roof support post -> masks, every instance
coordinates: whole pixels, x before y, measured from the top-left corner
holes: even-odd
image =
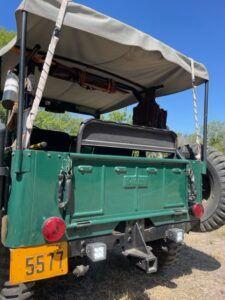
[[[209,88],[209,81],[206,81],[205,84],[205,89],[204,106],[204,117],[203,134],[203,155],[202,159],[205,160],[207,159],[207,142],[208,124],[208,106]]]
[[[16,147],[19,151],[23,149],[23,145],[22,141],[23,137],[23,113],[24,109],[25,93],[25,78],[26,58],[26,45],[27,25],[27,12],[23,10],[22,15],[22,28],[20,40],[20,53],[19,74],[19,90],[18,109],[17,130],[17,138]]]
[[[55,52],[59,39],[64,20],[66,13],[67,7],[70,1],[71,0],[62,0],[60,8],[58,14],[55,27],[53,33],[49,46],[48,50],[43,67],[40,77],[32,107],[26,121],[26,133],[25,148],[29,146],[30,138],[33,127],[38,111],[44,92],[47,81]]]

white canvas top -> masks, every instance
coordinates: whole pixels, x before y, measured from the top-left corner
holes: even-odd
[[[118,21],[77,3],[70,2],[66,15],[58,46],[56,50],[57,61],[71,67],[78,67],[72,60],[98,68],[98,70],[91,69],[87,66],[83,66],[82,70],[119,81],[140,90],[162,85],[164,86],[156,92],[158,97],[186,90],[192,86],[191,75],[191,59],[152,37],[144,33]],[[18,63],[20,57],[10,49],[14,46],[18,46],[21,32],[21,11],[25,9],[28,13],[27,48],[31,49],[38,43],[41,47],[41,51],[46,52],[51,38],[60,5],[60,0],[23,0],[16,13],[18,33],[17,38],[0,50],[0,57],[2,57],[1,84],[1,90],[3,89],[6,72]],[[102,113],[107,112],[127,106],[137,101],[132,93],[125,94],[118,92],[110,94],[99,90],[88,90],[75,83],[54,78],[49,76],[44,96],[52,99],[74,103],[83,108],[82,110],[98,111]],[[209,79],[207,70],[202,63],[194,62],[195,69],[196,85],[199,85]],[[35,75],[38,82],[40,73],[37,71]],[[107,76],[104,71],[114,73]],[[65,61],[62,57],[70,60]]]

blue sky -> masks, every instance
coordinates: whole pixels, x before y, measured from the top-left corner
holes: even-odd
[[[205,64],[209,70],[210,76],[210,96],[209,119],[225,121],[225,0],[190,0],[186,1],[176,0],[122,0],[80,0],[77,2],[91,7],[139,29],[147,33],[189,56]],[[168,122],[170,127],[179,132],[189,133],[194,130],[193,112],[191,91],[186,92],[161,98],[159,101],[162,107],[168,110],[169,116]],[[21,1],[15,0],[0,0],[0,27],[4,27],[10,30],[15,30],[14,11]],[[199,90],[199,106],[200,114],[202,114],[202,87]]]

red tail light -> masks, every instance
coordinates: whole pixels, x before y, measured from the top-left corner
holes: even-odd
[[[192,212],[195,217],[199,219],[201,219],[203,217],[204,213],[204,208],[202,204],[196,203],[198,204],[194,204],[192,208]]]
[[[63,219],[62,219],[58,217],[51,217],[44,222],[42,230],[42,233],[46,241],[51,242],[56,242],[62,239],[66,231],[66,225]]]

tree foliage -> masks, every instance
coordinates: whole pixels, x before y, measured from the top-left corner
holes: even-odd
[[[0,28],[0,48],[2,48],[4,46],[9,42],[15,37],[15,33],[14,32],[10,32],[3,28]],[[3,108],[1,104],[0,105],[0,118],[4,123],[6,119],[6,112],[4,108]]]
[[[45,129],[61,131],[65,132],[71,135],[76,135],[79,129],[80,123],[84,120],[81,118],[77,118],[77,116],[69,113],[61,114],[52,113],[41,110],[38,114],[37,118],[35,122],[35,126]],[[128,114],[126,110],[122,110],[118,111],[115,111],[108,114],[102,117],[103,120],[111,121],[119,123],[131,123],[131,118],[129,114]]]
[[[192,145],[190,144],[195,144],[196,142],[196,135],[195,133],[191,134],[187,134],[177,133],[178,137],[178,144],[179,146],[183,146],[188,144]]]
[[[208,143],[213,147],[224,153],[225,153],[225,122],[217,121],[213,121],[209,123],[208,130]]]
[[[35,122],[35,126],[36,126],[43,129],[53,130],[65,132],[71,135],[76,135],[78,131],[80,124],[83,120],[84,119],[74,117],[72,114],[68,113],[60,114],[52,113],[41,110],[38,114],[37,118]]]
[[[0,48],[1,48],[11,41],[15,36],[15,33],[14,32],[10,32],[3,28],[0,28]]]
[[[208,124],[208,145],[209,145],[224,153],[225,153],[225,122],[219,121],[213,121]],[[196,142],[196,135],[194,134],[185,135],[180,133],[178,133],[178,141],[180,146],[188,144],[195,144]]]
[[[130,124],[132,123],[132,119],[131,114],[128,113],[126,109],[122,109],[120,110],[114,111],[102,116],[102,120],[110,121],[120,123],[126,123]]]
[[[4,124],[6,121],[6,111],[3,107],[1,103],[0,106],[0,119]]]

